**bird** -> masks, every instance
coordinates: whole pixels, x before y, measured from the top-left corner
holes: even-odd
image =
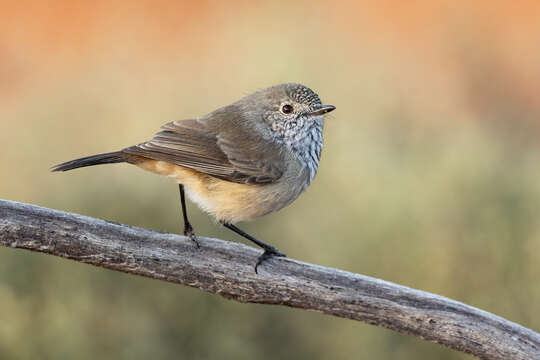
[[[101,164],[128,163],[153,173],[170,177],[178,184],[184,224],[184,235],[200,246],[187,214],[185,195],[222,225],[254,243],[264,250],[255,263],[255,273],[262,263],[272,257],[286,257],[284,253],[248,234],[236,226],[238,222],[249,221],[280,210],[295,200],[311,183],[317,172],[323,146],[323,116],[334,110],[335,106],[322,104],[318,95],[307,86],[297,83],[284,83],[256,91],[233,103],[222,107],[201,117],[174,121],[164,124],[151,140],[116,151],[84,157],[62,163],[51,168],[53,172],[64,171]]]

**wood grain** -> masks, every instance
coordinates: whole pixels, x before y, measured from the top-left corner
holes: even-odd
[[[195,287],[236,301],[289,306],[365,322],[439,343],[484,359],[518,359],[523,360],[540,359],[540,334],[492,314],[444,297],[361,275],[284,258],[271,259],[260,266],[258,275],[253,272],[253,265],[260,252],[242,244],[207,238],[199,238],[202,247],[198,250],[188,238],[109,222],[88,217],[0,199],[0,245],[41,252],[115,270]]]

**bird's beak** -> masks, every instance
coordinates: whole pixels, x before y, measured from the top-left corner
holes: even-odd
[[[315,116],[322,115],[323,115],[336,109],[336,107],[332,105],[319,105],[316,109],[310,112],[309,115]]]

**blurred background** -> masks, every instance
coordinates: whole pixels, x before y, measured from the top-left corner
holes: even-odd
[[[81,156],[116,150],[148,139],[165,122],[202,115],[258,89],[284,82],[302,82],[317,91],[323,101],[338,107],[325,122],[325,147],[316,180],[304,195],[285,210],[240,227],[300,260],[357,272],[450,297],[540,331],[540,142],[540,48],[538,44],[540,5],[539,1],[382,1],[214,2],[88,1],[0,1],[0,187],[0,197],[178,234],[182,229],[176,184],[127,165],[113,165],[52,174],[48,170],[52,165]],[[49,256],[0,248],[0,359],[268,359],[285,358],[308,359],[471,359],[467,355],[373,326],[289,308],[235,303],[194,289],[114,272]],[[238,236],[217,226],[191,204],[187,204],[197,234],[242,242]]]

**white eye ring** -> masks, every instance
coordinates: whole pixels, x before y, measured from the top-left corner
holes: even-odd
[[[290,114],[292,113],[294,109],[292,105],[288,104],[286,104],[281,107],[281,112],[285,114]]]

